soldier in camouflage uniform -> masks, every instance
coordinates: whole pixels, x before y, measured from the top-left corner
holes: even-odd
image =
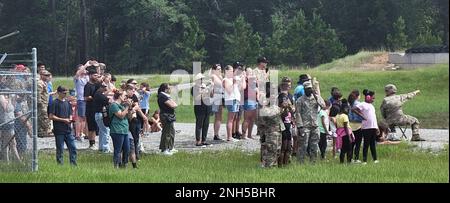
[[[402,105],[407,101],[411,99],[417,95],[421,91],[419,90],[406,94],[396,95],[397,90],[396,85],[390,84],[385,86],[386,97],[384,99],[381,106],[381,113],[385,123],[391,128],[395,130],[395,126],[411,125],[412,132],[412,136],[411,141],[424,141],[424,139],[420,138],[419,133],[419,122],[417,118],[408,115],[404,115],[402,109]]]
[[[310,81],[304,82],[305,94],[300,97],[296,102],[295,109],[296,109],[295,114],[296,124],[298,131],[299,152],[297,153],[298,159],[300,163],[304,163],[305,158],[307,151],[308,145],[310,151],[309,155],[310,157],[310,161],[314,163],[317,158],[318,145],[320,134],[317,122],[317,118],[319,107],[324,109],[325,105],[324,100],[313,89],[312,83]]]
[[[44,70],[40,72],[40,78],[38,81],[37,90],[38,88],[38,103],[37,107],[38,109],[38,136],[41,137],[46,137],[51,136],[50,121],[48,117],[47,107],[49,102],[49,95],[47,89],[47,83],[51,74],[48,71]]]
[[[279,158],[281,151],[281,146],[282,142],[281,137],[281,132],[285,130],[284,125],[281,119],[281,111],[276,102],[277,97],[277,95],[270,95],[271,98],[261,99],[262,108],[259,109],[259,114],[257,120],[257,126],[260,134],[261,148],[261,157],[262,167],[267,167],[278,166],[279,162]]]

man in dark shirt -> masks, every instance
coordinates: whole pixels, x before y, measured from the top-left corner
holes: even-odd
[[[69,102],[65,99],[67,95],[68,90],[60,85],[57,89],[58,98],[54,101],[50,107],[49,117],[53,122],[53,132],[55,136],[56,148],[56,159],[58,164],[63,165],[63,156],[64,144],[65,142],[69,150],[70,163],[75,166],[77,165],[76,158],[77,160],[77,153],[75,143],[75,137],[71,134],[72,114],[71,106]]]
[[[105,94],[106,90],[107,90],[105,85],[101,85],[94,95],[93,101],[94,105],[95,119],[96,122],[98,127],[99,141],[99,151],[103,152],[104,153],[110,153],[111,151],[109,145],[109,141],[110,131],[109,127],[106,127],[103,122],[103,114],[106,110],[106,108],[109,104],[109,100]]]
[[[89,149],[95,149],[95,142],[96,132],[98,127],[95,118],[94,104],[93,97],[99,86],[97,85],[98,81],[99,75],[96,71],[97,70],[91,66],[87,68],[89,76],[89,82],[85,85],[84,90],[84,96],[86,103],[86,118],[88,129]]]

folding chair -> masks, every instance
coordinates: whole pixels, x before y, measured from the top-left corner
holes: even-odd
[[[402,134],[401,138],[405,138],[407,141],[408,139],[406,135],[406,131],[408,127],[407,125],[403,127],[402,126],[398,126],[398,127],[402,133]]]

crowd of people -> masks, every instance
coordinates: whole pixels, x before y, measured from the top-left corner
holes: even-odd
[[[212,144],[207,139],[211,115],[214,116],[212,140],[219,142],[239,142],[239,140],[254,139],[254,125],[258,126],[256,135],[260,137],[261,147],[261,166],[266,167],[288,165],[291,161],[291,156],[296,156],[302,165],[308,157],[311,162],[316,162],[317,158],[325,160],[329,139],[332,156],[339,159],[341,163],[360,163],[360,149],[362,143],[363,149],[362,163],[367,164],[369,148],[374,162],[378,163],[376,143],[384,139],[395,140],[395,126],[411,125],[413,133],[412,141],[423,141],[419,135],[419,121],[413,117],[404,115],[401,106],[421,91],[417,91],[399,96],[395,85],[390,84],[385,87],[386,96],[381,106],[382,119],[377,119],[374,105],[375,91],[364,89],[361,96],[359,90],[353,90],[346,99],[337,87],[331,88],[331,95],[326,101],[322,98],[318,80],[307,74],[301,74],[296,88],[292,92],[292,78],[282,76],[280,84],[270,80],[272,71],[268,69],[268,59],[260,56],[257,60],[257,67],[252,69],[239,62],[225,66],[223,71],[221,64],[214,64],[206,74],[199,73],[193,77],[194,82],[191,91],[194,103],[195,127],[195,147],[206,147]],[[157,93],[157,108],[150,114],[149,98],[152,93],[148,84],[144,82],[139,83],[132,78],[116,86],[116,78],[106,71],[106,65],[91,59],[84,64],[79,64],[73,80],[76,89],[72,91],[61,85],[53,92],[50,72],[46,70],[44,64],[39,64],[38,97],[38,125],[39,137],[55,136],[56,146],[56,159],[59,164],[63,164],[63,150],[65,142],[69,150],[70,163],[76,166],[77,152],[75,142],[88,139],[90,148],[105,153],[113,153],[113,162],[115,168],[125,168],[130,161],[135,169],[143,151],[141,139],[147,132],[161,132],[160,148],[162,155],[170,156],[177,152],[174,146],[177,102],[171,97],[173,88],[167,83],[160,84]],[[17,128],[1,128],[2,150],[5,158],[10,151],[19,161],[24,150],[22,146],[14,141],[31,134],[31,126],[27,118],[22,116],[30,107],[27,103],[21,104],[20,95],[0,95],[1,113],[0,124],[12,119],[16,121],[12,124],[25,126]],[[226,134],[223,138],[219,133],[224,110],[228,112],[226,120]],[[6,77],[1,77],[2,90],[13,85]],[[29,78],[24,77],[23,84],[29,84]],[[109,148],[112,139],[113,149]],[[18,69],[26,71],[21,65]],[[18,129],[16,133],[9,129]],[[95,137],[99,137],[97,146]]]

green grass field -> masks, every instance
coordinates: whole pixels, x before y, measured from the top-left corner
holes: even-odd
[[[443,128],[448,129],[449,125],[449,91],[448,87],[449,81],[449,65],[445,64],[437,65],[425,68],[410,70],[386,71],[362,71],[357,69],[358,65],[367,62],[373,57],[383,52],[361,52],[355,55],[346,57],[318,67],[314,69],[298,70],[286,70],[280,71],[279,77],[288,76],[294,80],[293,88],[295,88],[298,76],[303,73],[308,73],[320,81],[321,93],[325,100],[329,97],[331,87],[335,86],[340,88],[346,98],[352,89],[359,89],[361,93],[364,88],[368,88],[376,91],[376,100],[374,104],[378,111],[384,96],[384,85],[391,83],[397,85],[400,93],[406,93],[419,89],[423,92],[418,96],[404,105],[404,112],[408,114],[416,117],[420,120],[422,128]],[[152,88],[156,88],[163,82],[170,82],[170,75],[124,75],[118,77],[118,84],[122,79],[134,78],[140,82],[146,81],[150,84]],[[178,122],[194,123],[195,119],[192,105],[182,105],[176,110]],[[54,78],[54,88],[62,84],[73,89],[73,83],[71,78]],[[153,94],[150,100],[150,108],[154,110],[157,108],[156,98],[156,94]],[[223,120],[226,120],[226,110],[223,116]],[[377,111],[379,119],[381,112]],[[180,82],[172,82],[174,85]],[[188,90],[186,94],[190,94]]]
[[[68,165],[67,150],[65,154],[65,166],[57,166],[53,153],[48,152],[40,152],[39,171],[35,173],[20,173],[14,172],[0,173],[0,183],[38,183],[73,183],[96,182],[109,183],[132,182],[163,183],[217,183],[221,182],[228,183],[309,183],[362,182],[377,183],[382,182],[397,183],[424,182],[429,183],[434,182],[449,183],[449,161],[448,146],[444,151],[437,153],[412,151],[406,143],[400,145],[378,145],[378,152],[380,163],[374,164],[369,157],[368,165],[345,165],[339,164],[337,159],[332,159],[328,161],[320,161],[314,165],[299,165],[295,159],[285,168],[264,169],[259,167],[259,153],[249,154],[238,151],[213,152],[205,151],[201,154],[179,153],[171,157],[152,154],[143,156],[138,169],[134,170],[130,166],[126,169],[113,169],[112,155],[107,155],[84,151],[79,154],[78,167],[74,168]]]

